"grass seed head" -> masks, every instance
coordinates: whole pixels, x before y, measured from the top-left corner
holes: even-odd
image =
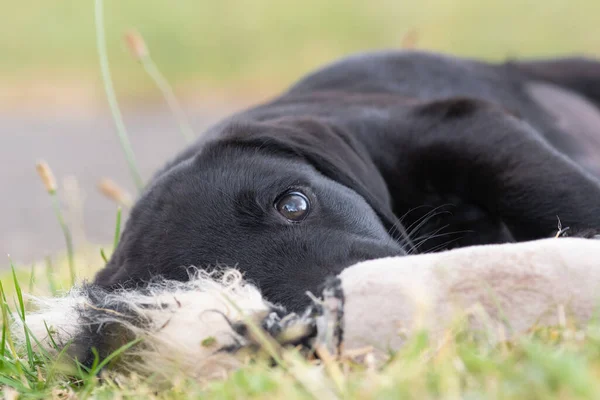
[[[401,46],[399,46],[403,49],[414,49],[417,47],[419,39],[419,32],[415,29],[414,28],[409,30],[402,36],[401,41]]]
[[[125,34],[124,38],[128,48],[131,54],[136,60],[140,61],[145,58],[149,56],[149,52],[145,42],[143,38],[140,33],[135,30],[130,30]]]
[[[123,189],[116,183],[112,180],[108,178],[104,178],[99,181],[98,186],[99,190],[108,198],[120,204],[125,206],[130,207],[132,203],[131,196]]]
[[[55,178],[48,164],[44,161],[41,161],[36,164],[36,169],[44,186],[49,194],[52,194],[56,192],[57,187]]]

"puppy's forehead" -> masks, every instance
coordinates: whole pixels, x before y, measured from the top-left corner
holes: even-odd
[[[237,195],[242,192],[253,191],[259,193],[276,193],[292,186],[308,186],[319,174],[311,165],[299,159],[271,155],[249,149],[251,151],[240,151],[202,152],[180,163],[154,182],[153,188],[149,188],[148,192],[160,193],[164,201],[179,203],[184,202],[189,204],[192,200],[197,202],[216,201],[222,201]]]
[[[196,156],[193,163],[190,167],[190,172],[197,175],[203,179],[203,184],[218,187],[224,186],[232,190],[270,186],[275,182],[283,181],[292,184],[296,181],[304,181],[315,175],[316,171],[311,165],[301,159],[278,156],[252,149],[248,151],[223,152],[221,157],[215,157],[212,153],[208,155],[201,153]]]

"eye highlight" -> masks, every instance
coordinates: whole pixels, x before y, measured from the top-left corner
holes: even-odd
[[[305,219],[310,210],[310,202],[307,196],[298,191],[290,191],[285,193],[277,199],[274,205],[276,209],[283,217],[292,222],[299,222]]]

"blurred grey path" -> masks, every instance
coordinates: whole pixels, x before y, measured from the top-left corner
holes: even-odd
[[[0,111],[0,253],[2,257],[0,269],[6,268],[8,264],[3,256],[8,253],[17,263],[29,263],[64,249],[64,240],[49,199],[35,171],[35,162],[40,159],[47,160],[61,186],[67,176],[74,176],[83,196],[81,221],[76,221],[75,234],[80,233],[82,225],[87,240],[92,243],[106,244],[111,242],[114,231],[116,204],[102,196],[97,189],[97,182],[104,177],[109,177],[124,187],[133,195],[135,191],[114,130],[114,125],[109,114],[75,116],[67,112],[41,115],[32,113],[23,114]],[[145,108],[137,111],[125,111],[124,116],[142,175],[146,179],[167,160],[186,145],[169,111]],[[195,131],[199,134],[209,125],[225,114],[227,110],[190,114],[190,121]]]

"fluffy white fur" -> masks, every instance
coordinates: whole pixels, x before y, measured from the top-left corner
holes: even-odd
[[[240,363],[238,358],[230,353],[216,351],[225,346],[245,344],[244,339],[234,332],[230,323],[249,318],[264,317],[271,307],[253,285],[246,284],[238,271],[230,270],[216,278],[202,271],[193,274],[191,280],[185,283],[172,281],[154,284],[146,292],[122,290],[103,297],[103,309],[111,309],[117,305],[126,305],[135,316],[149,322],[142,328],[132,323],[117,312],[107,311],[92,322],[102,324],[117,323],[143,340],[143,345],[133,348],[130,355],[137,357],[127,357],[127,367],[140,373],[153,373],[169,378],[170,374],[182,370],[199,379],[209,379],[222,376]],[[55,352],[46,325],[52,333],[52,339],[60,346],[66,345],[81,330],[80,307],[94,307],[83,290],[75,289],[62,298],[35,298],[39,310],[29,314],[26,321],[28,328],[48,350]],[[22,324],[17,320],[13,330],[22,338]]]
[[[350,349],[370,345],[383,350],[399,348],[414,329],[427,328],[435,336],[448,326],[457,310],[471,312],[471,329],[485,328],[503,337],[526,330],[536,324],[558,324],[565,313],[572,315],[582,322],[587,321],[595,310],[600,292],[600,241],[562,238],[515,244],[479,246],[432,254],[374,260],[360,263],[345,270],[339,275],[344,293],[344,349]],[[235,344],[247,344],[244,338],[235,333],[224,316],[234,323],[248,316],[255,320],[265,318],[271,308],[253,285],[244,284],[239,273],[231,271],[215,281],[209,274],[200,272],[187,283],[170,282],[153,286],[149,292],[122,291],[108,296],[105,304],[123,303],[150,322],[143,330],[125,321],[116,314],[104,313],[102,323],[119,322],[136,335],[144,339],[144,345],[134,350],[139,357],[128,367],[140,372],[169,373],[177,369],[200,379],[211,379],[239,366],[240,353],[216,353],[219,347]],[[56,332],[55,337],[63,345],[80,329],[76,307],[89,306],[81,291],[75,290],[62,298],[37,300],[39,311],[28,316],[28,325],[35,335],[47,344],[47,334],[44,321]],[[23,330],[15,325],[17,334]]]

